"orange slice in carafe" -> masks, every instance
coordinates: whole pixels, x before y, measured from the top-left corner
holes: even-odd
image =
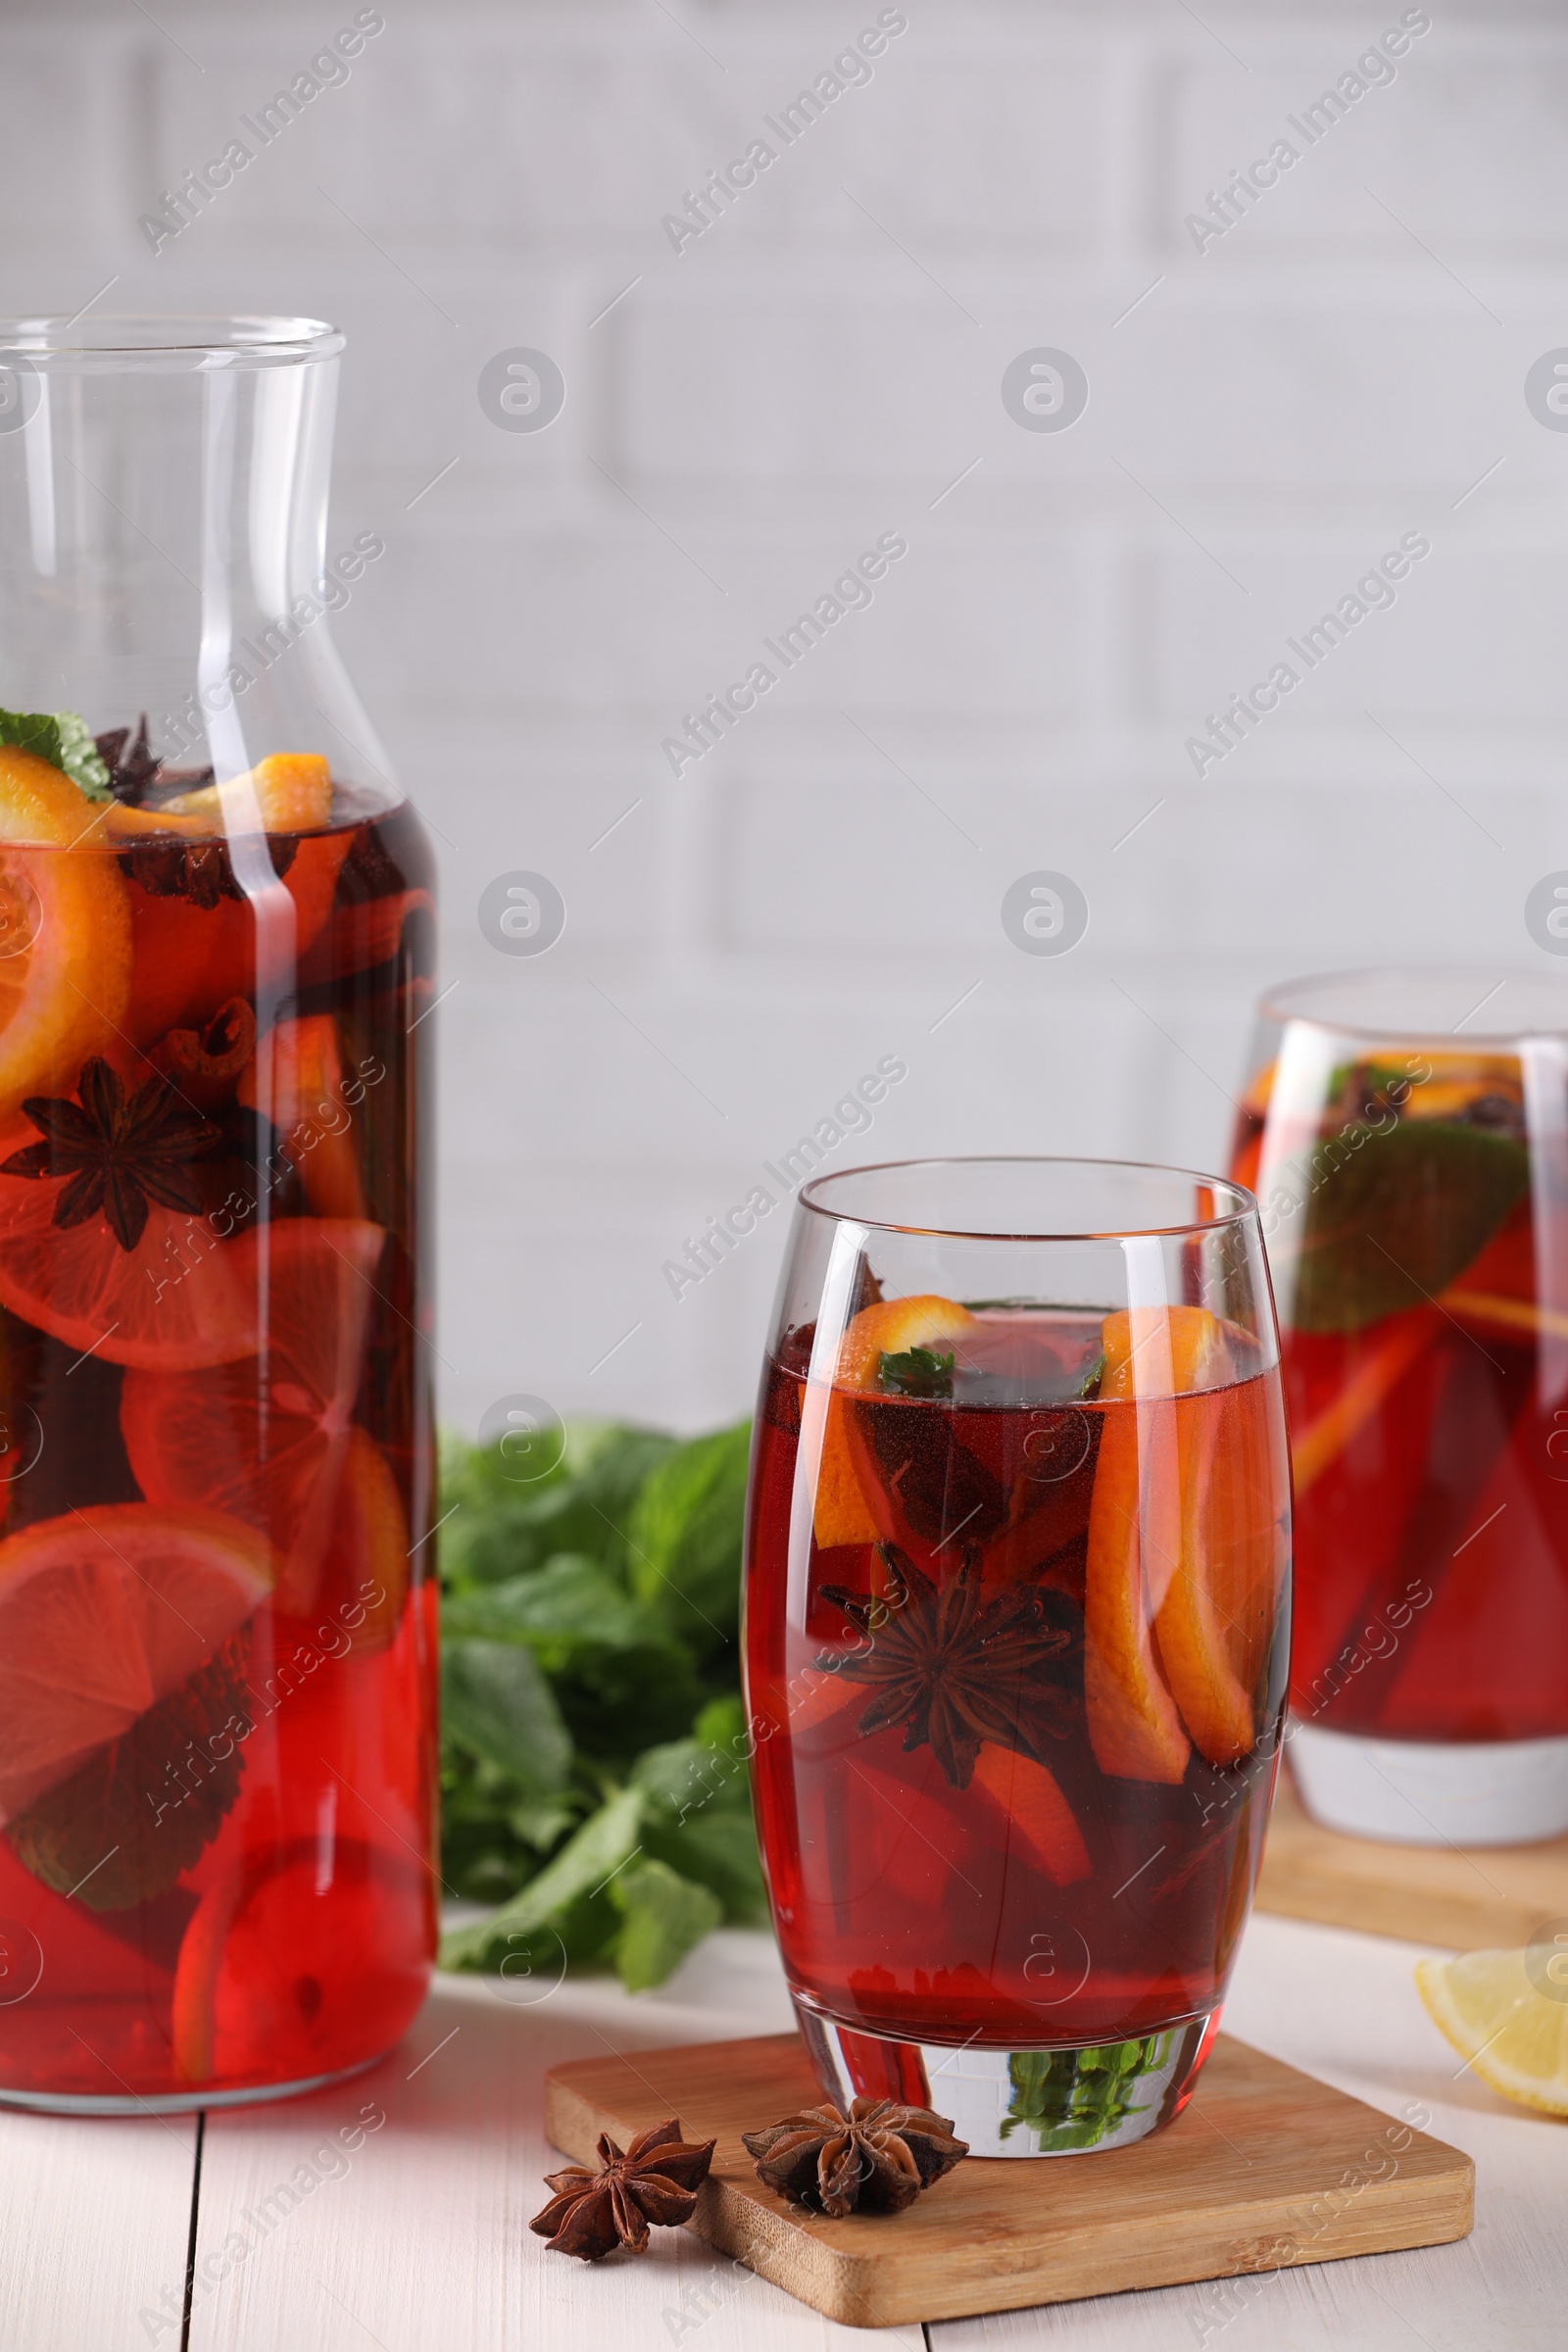
[[[50,762],[13,746],[0,746],[0,1125],[8,1122],[28,1096],[69,1094],[85,1059],[111,1049],[122,1020],[129,989],[131,947],[126,892],[113,857],[80,846],[99,812],[97,806]]]
[[[200,1509],[170,1511],[133,1503],[90,1507],[35,1524],[0,1544],[0,1821],[12,1818],[186,1681],[250,1615],[271,1590],[274,1563],[266,1539],[230,1518]]]
[[[120,1418],[132,1472],[150,1501],[219,1507],[269,1536],[279,1557],[276,1610],[295,1617],[366,1605],[371,1621],[355,1636],[357,1651],[389,1640],[408,1586],[408,1539],[398,1488],[379,1446],[352,1418],[365,1374],[377,1266],[386,1240],[380,1227],[354,1219],[297,1218],[276,1223],[241,1247],[260,1255],[255,1279],[266,1287],[265,1355],[255,1354],[196,1376],[145,1368],[126,1374]]]

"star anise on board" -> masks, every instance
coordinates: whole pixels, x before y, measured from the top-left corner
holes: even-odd
[[[52,1223],[66,1229],[82,1223],[101,1211],[122,1250],[133,1250],[145,1228],[151,1202],[196,1214],[202,1199],[188,1163],[204,1155],[219,1139],[219,1130],[187,1105],[163,1076],[147,1080],[128,1099],[120,1077],[103,1058],[93,1057],[82,1066],[77,1089],[79,1102],[66,1098],[28,1098],[21,1107],[45,1140],[14,1152],[0,1163],[0,1173],[30,1178],[69,1177],[55,1203]]]
[[[953,2137],[953,2124],[930,2110],[856,2096],[847,2117],[831,2103],[796,2113],[764,2131],[740,2135],[761,2180],[786,2198],[837,2219],[858,2208],[887,2212],[901,2211],[967,2155],[968,2144]]]
[[[1043,1737],[1061,1737],[1067,1727],[1058,1719],[1069,1692],[1064,1659],[1072,1635],[1048,1621],[1040,1592],[1015,1586],[987,1600],[983,1595],[977,1546],[952,1581],[937,1589],[896,1545],[881,1545],[878,1551],[894,1582],[889,1596],[856,1594],[841,1587],[821,1587],[821,1597],[832,1602],[870,1642],[867,1650],[842,1657],[827,1653],[817,1666],[876,1691],[858,1727],[862,1738],[902,1724],[906,1753],[928,1741],[953,1788],[967,1788],[981,1744],[986,1739],[1044,1761]]]
[[[685,2143],[678,2120],[671,2118],[641,2132],[624,2152],[606,2133],[596,2143],[602,2171],[573,2166],[545,2178],[555,2194],[528,2227],[549,2239],[548,2249],[594,2261],[621,2245],[634,2254],[647,2251],[651,2224],[673,2227],[689,2219],[696,2207],[696,2191],[708,2174],[716,2141]]]

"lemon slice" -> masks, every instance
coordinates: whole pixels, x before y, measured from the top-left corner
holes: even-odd
[[[1415,1969],[1416,1986],[1433,2021],[1486,2083],[1507,2099],[1552,2115],[1568,2117],[1568,1998],[1554,1998],[1539,1989],[1527,1969],[1526,1949],[1473,1951],[1446,1961],[1422,1960]]]

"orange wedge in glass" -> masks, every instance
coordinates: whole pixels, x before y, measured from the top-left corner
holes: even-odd
[[[972,1778],[1007,1818],[1009,1849],[1026,1857],[1058,1886],[1073,1884],[1093,1874],[1091,1860],[1075,1816],[1049,1768],[1021,1752],[986,1740],[980,1748]]]
[[[1283,1490],[1284,1429],[1275,1401],[1260,1382],[1247,1382],[1213,1393],[1184,1397],[1176,1406],[1181,1475],[1181,1555],[1153,1623],[1159,1661],[1188,1732],[1206,1761],[1223,1767],[1250,1751],[1257,1736],[1256,1693],[1270,1643],[1286,1558],[1286,1530],[1275,1518],[1274,1496]]]
[[[957,1302],[936,1295],[917,1295],[907,1298],[873,1302],[854,1317],[841,1341],[834,1388],[830,1393],[810,1384],[803,1388],[802,1450],[808,1461],[813,1422],[820,1427],[821,1437],[813,1511],[813,1533],[820,1548],[897,1539],[894,1525],[877,1511],[878,1490],[861,1479],[841,1389],[876,1392],[881,1356],[921,1348],[946,1353],[950,1343],[974,1326],[976,1318]]]
[[[1086,1601],[1086,1685],[1092,1740],[1103,1768],[1130,1777],[1177,1782],[1185,1771],[1190,1741],[1211,1764],[1224,1765],[1250,1751],[1256,1738],[1256,1691],[1272,1635],[1286,1557],[1285,1530],[1274,1516],[1287,1441],[1275,1401],[1259,1383],[1238,1381],[1224,1322],[1201,1308],[1182,1305],[1106,1317],[1102,1400],[1137,1407],[1106,1414],[1091,1513]]]
[[[1090,1740],[1102,1770],[1113,1776],[1175,1784],[1184,1776],[1192,1744],[1154,1639],[1155,1622],[1172,1600],[1171,1622],[1191,1616],[1189,1589],[1203,1569],[1184,1559],[1186,1521],[1179,1400],[1224,1378],[1229,1359],[1222,1323],[1202,1308],[1176,1306],[1117,1311],[1103,1319],[1101,1402],[1114,1408],[1103,1413],[1088,1534],[1085,1610],[1085,1691]]]

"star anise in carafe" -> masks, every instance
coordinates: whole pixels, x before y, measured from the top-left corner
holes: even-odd
[[[596,2147],[602,2168],[597,2174],[584,2167],[570,2167],[545,2178],[555,2196],[528,2225],[533,2231],[548,2238],[548,2249],[595,2260],[621,2245],[634,2254],[647,2251],[651,2224],[674,2226],[687,2221],[696,2208],[696,2191],[708,2174],[716,2141],[685,2143],[678,2120],[671,2118],[639,2133],[624,2153],[608,2134],[601,2134]]]
[[[906,1753],[928,1741],[953,1788],[967,1788],[982,1741],[989,1740],[1044,1761],[1043,1740],[1064,1736],[1072,1687],[1067,1655],[1073,1635],[1046,1615],[1046,1595],[1034,1588],[1013,1587],[986,1599],[975,1546],[954,1579],[939,1589],[895,1545],[877,1547],[892,1582],[887,1597],[854,1593],[841,1587],[821,1587],[821,1597],[833,1603],[865,1638],[868,1647],[847,1656],[826,1653],[817,1667],[872,1688],[876,1694],[858,1722],[861,1737],[903,1725]]]
[[[740,2135],[761,2180],[786,2198],[836,2219],[859,2208],[888,2212],[902,2211],[968,2153],[968,2144],[953,2137],[953,2122],[925,2109],[861,2096],[854,2098],[848,2117],[831,2103],[799,2112],[763,2131]]]
[[[63,1229],[81,1224],[101,1211],[122,1250],[133,1250],[147,1226],[150,1202],[193,1214],[201,1209],[201,1195],[189,1163],[205,1156],[219,1138],[219,1130],[196,1112],[162,1075],[149,1080],[127,1098],[122,1080],[105,1060],[94,1056],[83,1065],[77,1085],[78,1100],[28,1097],[21,1107],[44,1139],[10,1154],[0,1165],[0,1173],[27,1178],[68,1177],[55,1202],[52,1222]]]
[[[150,750],[146,713],[141,714],[134,732],[128,726],[108,730],[95,737],[96,748],[108,772],[109,789],[115,799],[124,805],[139,807],[160,769],[160,760]]]

